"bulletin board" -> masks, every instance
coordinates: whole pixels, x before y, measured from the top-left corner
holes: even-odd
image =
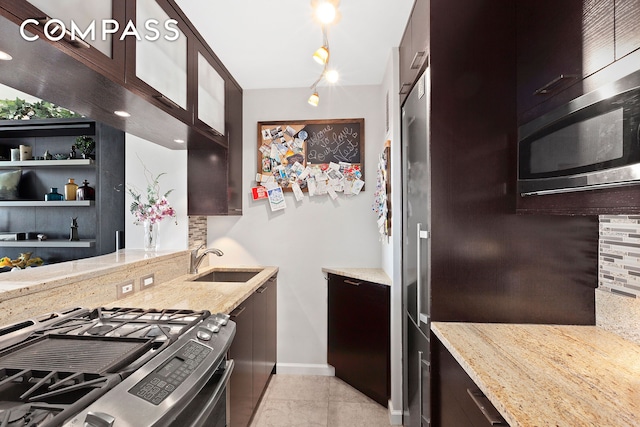
[[[259,178],[271,177],[286,191],[291,191],[291,186],[295,181],[306,192],[305,170],[309,167],[329,172],[336,171],[347,180],[355,179],[364,182],[364,118],[350,119],[301,120],[258,122],[258,141],[257,170]]]

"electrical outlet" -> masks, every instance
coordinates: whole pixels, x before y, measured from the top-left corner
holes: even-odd
[[[152,272],[151,274],[144,276],[140,278],[140,290],[143,290],[148,288],[154,285],[155,284],[155,280],[154,275]]]
[[[116,285],[117,299],[132,295],[135,291],[134,282],[135,281],[131,280]]]

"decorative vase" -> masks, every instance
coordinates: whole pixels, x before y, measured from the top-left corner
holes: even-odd
[[[144,250],[149,252],[156,251],[158,242],[158,229],[159,223],[153,223],[147,220],[143,222],[144,232]]]
[[[78,188],[76,192],[76,199],[79,200],[95,200],[95,190],[94,188],[89,186],[89,182],[87,180],[83,180],[83,185]]]
[[[74,183],[74,178],[70,178],[69,177],[67,185],[66,183],[64,189],[65,200],[76,200],[76,194],[78,187],[78,185]]]
[[[50,188],[50,193],[45,194],[45,201],[60,201],[64,200],[64,196],[62,194],[58,193],[58,188],[54,187]]]

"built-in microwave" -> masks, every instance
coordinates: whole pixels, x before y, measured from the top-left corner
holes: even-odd
[[[577,191],[634,184],[640,184],[640,71],[636,71],[614,82],[581,96],[562,106],[520,127],[518,134],[518,191],[522,196]]]

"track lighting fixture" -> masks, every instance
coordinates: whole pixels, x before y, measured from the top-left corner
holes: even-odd
[[[322,72],[318,78],[311,86],[312,94],[308,100],[309,104],[315,106],[319,105],[319,95],[317,91],[317,86],[323,78],[330,83],[336,83],[338,79],[338,74],[336,70],[328,69],[330,58],[330,51],[327,33],[327,25],[336,21],[339,14],[337,8],[340,0],[312,0],[311,3],[316,17],[321,24],[323,39],[323,44],[314,52],[313,56],[314,60],[323,66]]]
[[[319,102],[319,96],[317,92],[315,92],[309,97],[308,102],[309,104],[315,107],[316,106],[318,106]]]

